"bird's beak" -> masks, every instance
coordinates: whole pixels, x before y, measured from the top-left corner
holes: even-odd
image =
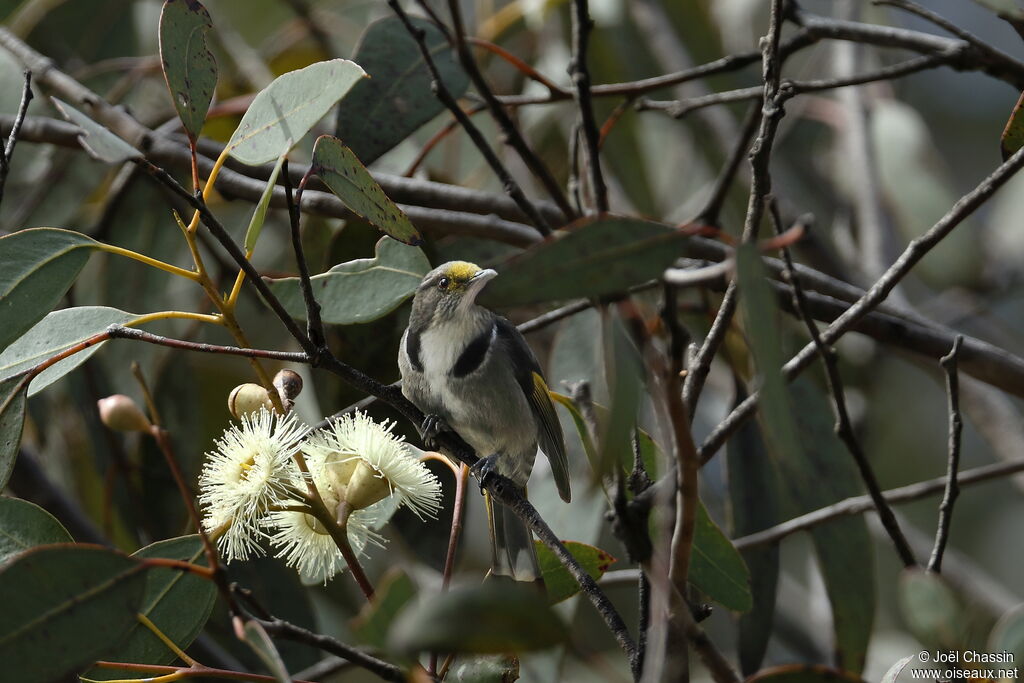
[[[467,292],[469,301],[473,301],[486,284],[498,274],[494,269],[482,269],[475,274],[467,283],[468,290]]]

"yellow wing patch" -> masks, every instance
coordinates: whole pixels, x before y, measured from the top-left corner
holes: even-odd
[[[539,423],[540,446],[549,460],[560,497],[566,502],[571,501],[571,493],[567,457],[561,427],[545,381],[539,373],[533,371],[533,394],[528,397]]]

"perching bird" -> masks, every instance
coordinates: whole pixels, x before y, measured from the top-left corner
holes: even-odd
[[[482,459],[473,467],[482,482],[488,471],[495,471],[513,481],[524,494],[539,445],[549,459],[560,497],[569,503],[570,488],[563,434],[538,363],[520,332],[507,320],[476,304],[477,294],[498,273],[466,262],[455,261],[441,265],[426,275],[415,293],[409,323],[401,341],[399,357],[403,394],[426,415],[421,432],[427,441],[449,428],[460,434]],[[508,576],[520,581],[535,581],[541,577],[530,531],[512,511],[487,497],[492,549],[492,574]]]

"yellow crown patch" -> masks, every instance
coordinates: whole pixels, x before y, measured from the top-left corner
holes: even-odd
[[[451,263],[447,270],[446,275],[453,280],[460,282],[465,282],[478,273],[481,269],[475,264],[462,261],[457,261]]]

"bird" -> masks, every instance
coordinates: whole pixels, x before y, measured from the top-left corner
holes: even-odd
[[[425,416],[419,432],[428,448],[442,431],[452,430],[462,437],[481,457],[471,470],[483,486],[494,472],[510,480],[524,497],[539,446],[548,458],[559,495],[567,504],[572,499],[564,437],[540,365],[521,333],[512,323],[476,302],[478,294],[498,272],[463,261],[453,261],[440,265],[425,275],[414,294],[408,325],[401,339],[398,357],[403,393]],[[542,582],[541,574],[530,530],[512,511],[485,493],[491,544],[491,574],[526,582]]]

